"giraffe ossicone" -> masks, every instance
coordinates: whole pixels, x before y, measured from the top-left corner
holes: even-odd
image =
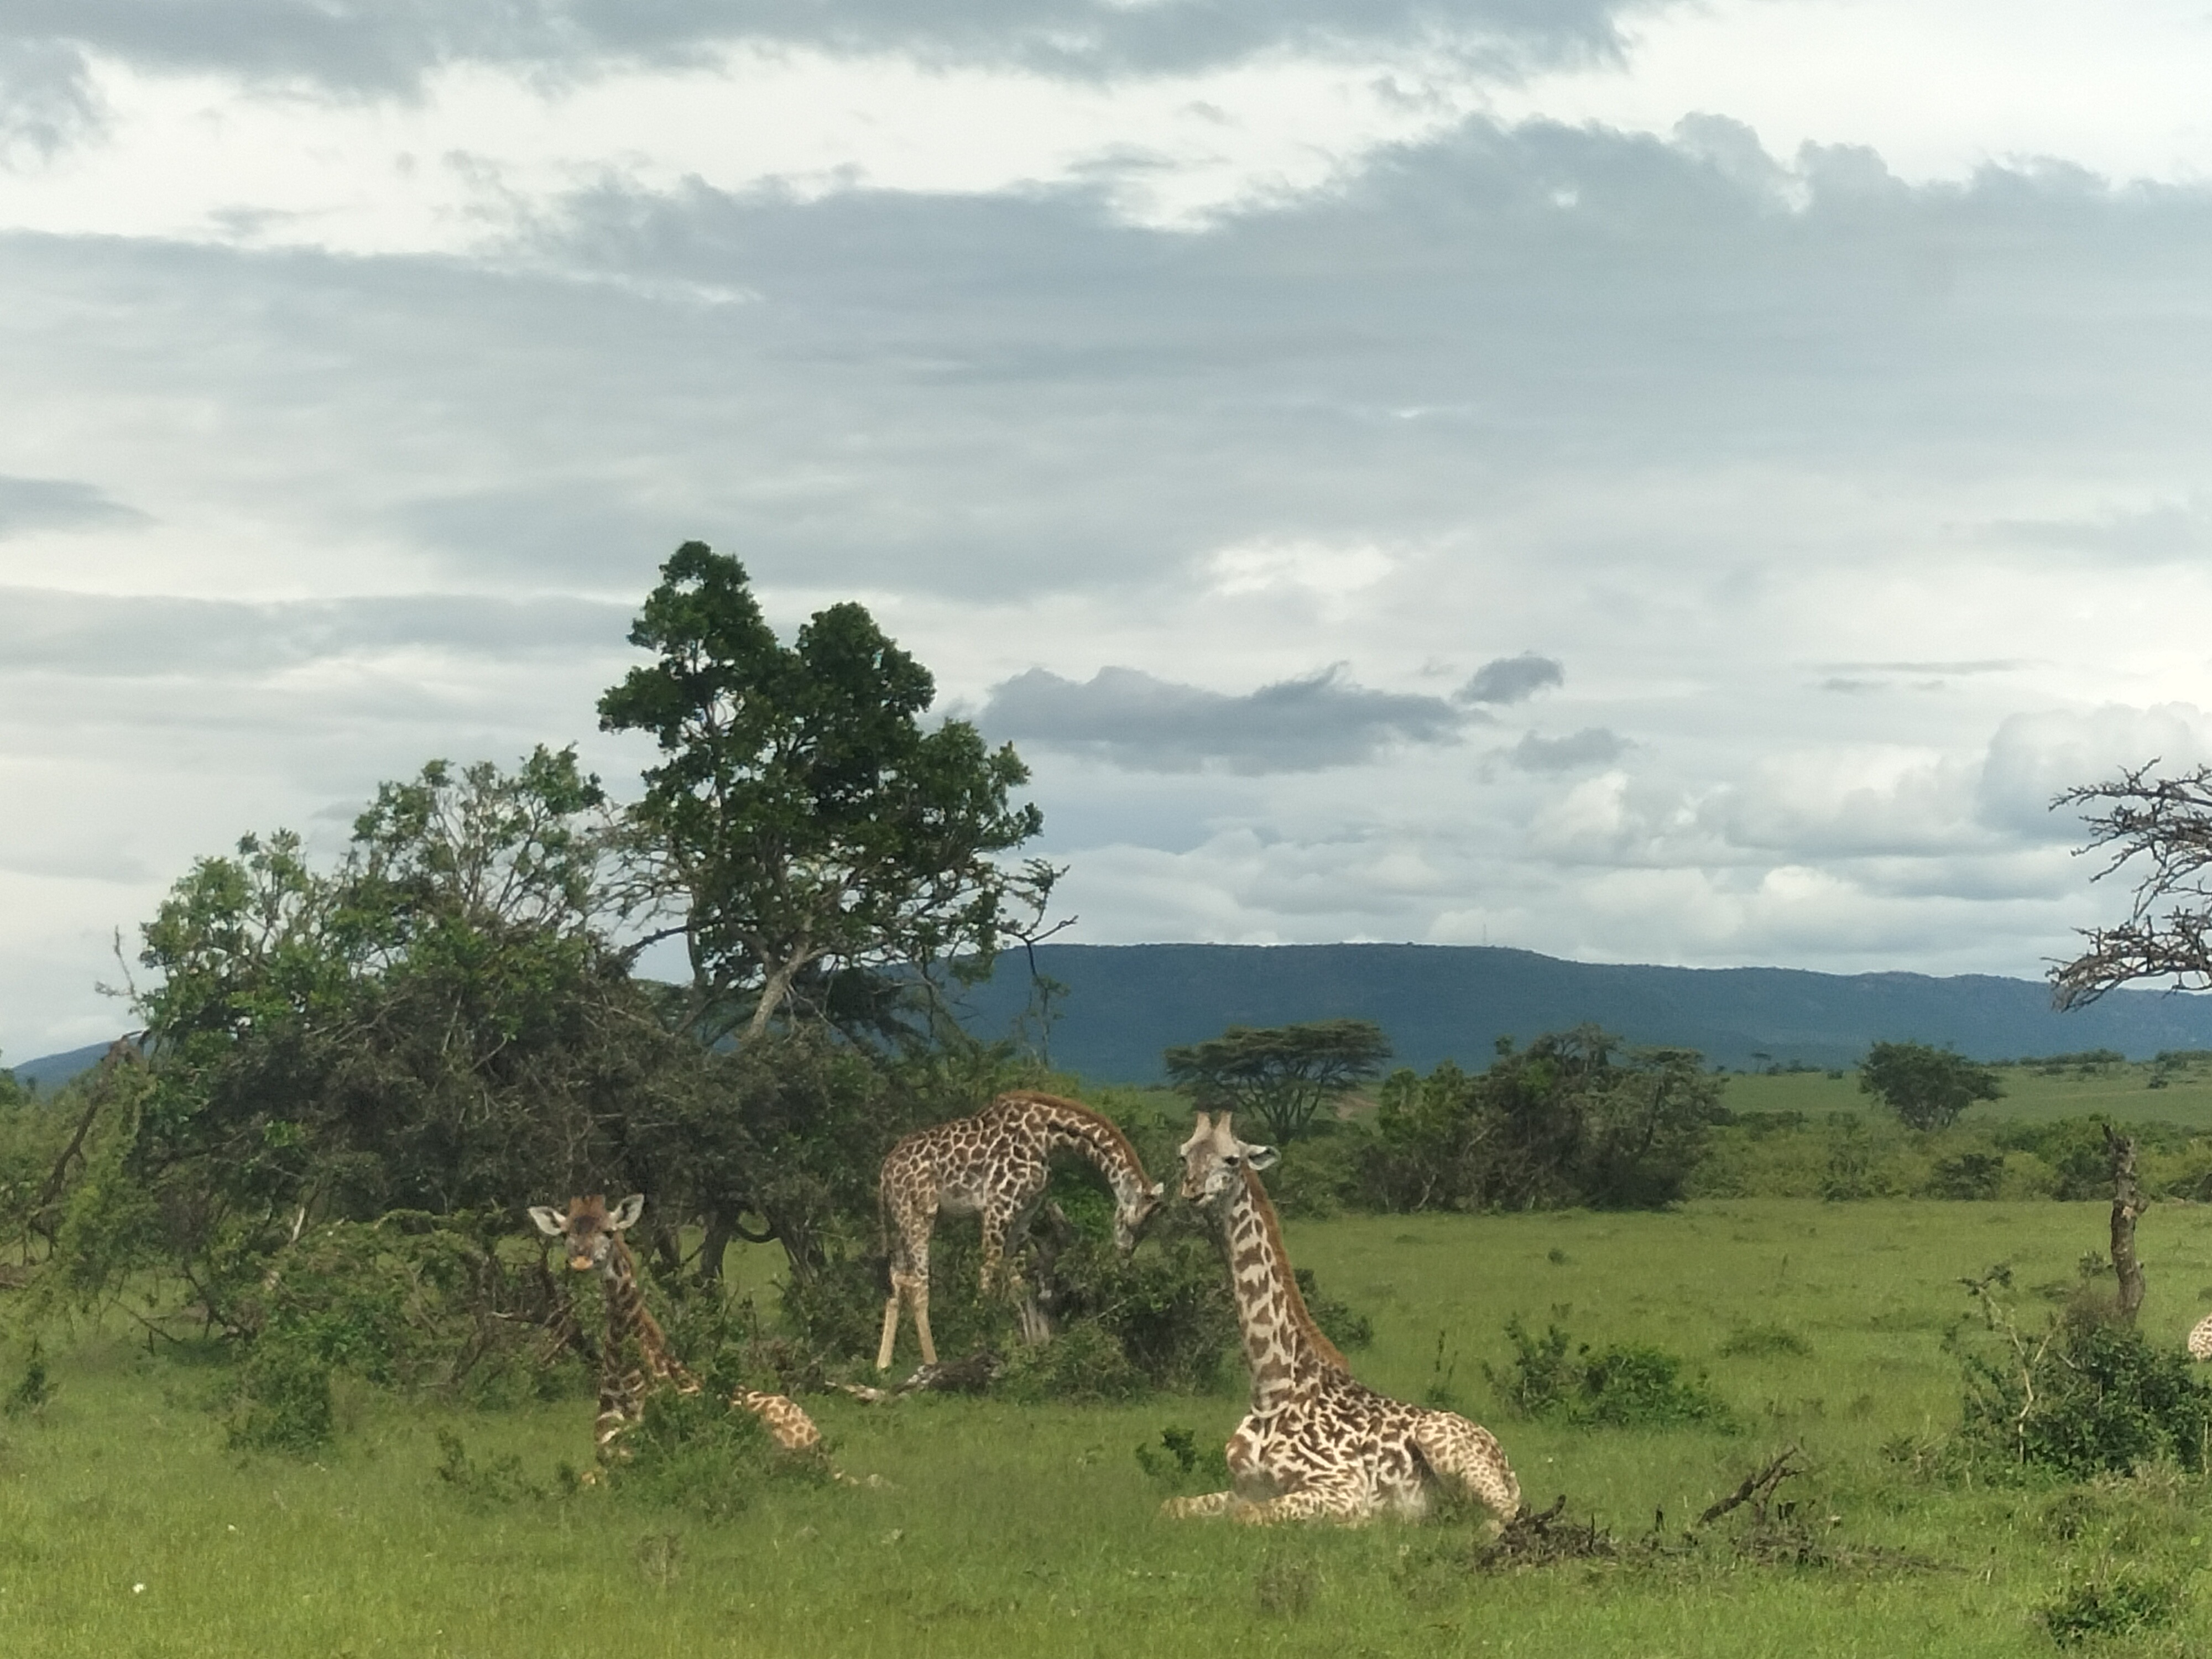
[[[878,1372],[890,1366],[902,1307],[910,1308],[925,1366],[938,1364],[928,1315],[930,1237],[939,1214],[979,1214],[982,1222],[982,1290],[988,1295],[1000,1281],[1009,1243],[1020,1243],[1044,1197],[1053,1156],[1068,1152],[1091,1164],[1105,1176],[1115,1196],[1115,1243],[1125,1255],[1164,1197],[1164,1184],[1151,1181],[1125,1133],[1111,1120],[1072,1099],[1020,1090],[999,1096],[979,1113],[913,1133],[898,1141],[885,1158],[879,1176],[879,1200],[890,1249],[890,1287],[877,1358]]]
[[[602,1353],[599,1410],[593,1430],[597,1451],[602,1461],[619,1455],[616,1442],[641,1416],[645,1395],[656,1382],[672,1387],[680,1394],[696,1395],[702,1386],[670,1351],[664,1331],[644,1304],[633,1257],[621,1235],[635,1224],[643,1212],[645,1196],[634,1193],[610,1211],[603,1194],[574,1197],[565,1211],[550,1206],[532,1206],[528,1212],[541,1233],[562,1241],[568,1266],[574,1271],[597,1271],[602,1283],[608,1328]],[[740,1389],[729,1403],[758,1416],[773,1439],[787,1452],[811,1452],[821,1444],[819,1431],[804,1409],[786,1396]]]
[[[1234,1485],[1227,1491],[1168,1501],[1163,1512],[1177,1516],[1225,1516],[1248,1523],[1319,1517],[1354,1524],[1383,1514],[1417,1517],[1426,1510],[1431,1483],[1455,1488],[1476,1498],[1504,1522],[1520,1508],[1520,1486],[1498,1440],[1486,1429],[1456,1414],[1393,1400],[1357,1382],[1342,1356],[1315,1324],[1296,1283],[1273,1210],[1256,1176],[1278,1160],[1274,1148],[1237,1139],[1228,1112],[1215,1122],[1200,1111],[1192,1136],[1180,1149],[1184,1163],[1181,1192],[1215,1222],[1227,1258],[1252,1384],[1251,1408],[1227,1443],[1227,1461]]]

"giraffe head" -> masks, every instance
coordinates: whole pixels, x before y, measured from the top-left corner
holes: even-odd
[[[1273,1166],[1279,1155],[1274,1147],[1238,1140],[1232,1130],[1232,1114],[1224,1111],[1218,1122],[1210,1121],[1208,1113],[1198,1112],[1194,1133],[1179,1149],[1185,1167],[1180,1190],[1184,1199],[1210,1209],[1242,1188],[1244,1170],[1260,1170]]]
[[[617,1234],[633,1226],[641,1216],[645,1200],[642,1194],[633,1194],[610,1211],[603,1194],[574,1197],[565,1212],[549,1206],[532,1206],[528,1212],[542,1234],[563,1240],[570,1268],[586,1272],[605,1265]]]
[[[1114,1235],[1115,1247],[1121,1255],[1127,1255],[1133,1251],[1139,1234],[1164,1200],[1164,1184],[1158,1182],[1149,1183],[1133,1182],[1124,1188],[1117,1185]]]

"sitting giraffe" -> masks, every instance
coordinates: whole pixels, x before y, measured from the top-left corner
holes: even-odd
[[[682,1395],[697,1394],[702,1385],[669,1351],[662,1328],[644,1305],[629,1247],[620,1236],[639,1220],[645,1201],[642,1194],[631,1194],[611,1212],[602,1194],[573,1198],[565,1212],[549,1206],[532,1206],[528,1213],[543,1234],[564,1240],[569,1267],[575,1271],[598,1270],[605,1293],[608,1330],[602,1356],[599,1405],[594,1432],[598,1455],[603,1461],[613,1455],[615,1441],[641,1417],[649,1381],[672,1385]],[[811,1452],[821,1443],[819,1431],[804,1409],[786,1396],[740,1389],[729,1403],[757,1415],[778,1446],[789,1452]],[[639,1363],[631,1363],[628,1350],[634,1340]]]
[[[1233,1490],[1169,1500],[1163,1512],[1177,1516],[1227,1516],[1248,1523],[1319,1517],[1356,1524],[1383,1512],[1413,1518],[1425,1512],[1431,1480],[1469,1492],[1504,1521],[1520,1509],[1520,1486],[1498,1441],[1485,1429],[1452,1413],[1401,1403],[1366,1388],[1353,1378],[1343,1357],[1314,1324],[1293,1277],[1273,1210],[1255,1174],[1277,1160],[1274,1149],[1236,1139],[1228,1112],[1214,1125],[1202,1111],[1183,1147],[1182,1196],[1211,1215],[1221,1230],[1252,1381],[1252,1406],[1225,1449]]]
[[[1104,1174],[1115,1196],[1115,1243],[1125,1255],[1162,1199],[1164,1186],[1150,1181],[1126,1135],[1110,1120],[1073,1101],[1044,1093],[1018,1091],[1000,1095],[980,1113],[909,1134],[895,1145],[882,1164],[878,1195],[890,1243],[890,1284],[877,1361],[879,1372],[890,1365],[902,1303],[911,1307],[925,1366],[938,1363],[928,1315],[930,1237],[939,1213],[981,1214],[982,1291],[989,1295],[1000,1277],[1009,1241],[1018,1245],[1044,1196],[1053,1154],[1066,1150],[1084,1158]]]

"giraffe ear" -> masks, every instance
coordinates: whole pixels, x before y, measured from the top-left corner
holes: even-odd
[[[530,1207],[528,1213],[540,1231],[549,1237],[562,1237],[566,1230],[566,1218],[562,1212],[548,1206],[535,1206]]]
[[[1248,1144],[1245,1148],[1247,1167],[1255,1170],[1263,1170],[1273,1166],[1279,1159],[1279,1149],[1269,1146]]]
[[[645,1203],[645,1196],[641,1194],[632,1194],[624,1199],[610,1215],[610,1227],[615,1231],[625,1231],[633,1226],[641,1217]]]

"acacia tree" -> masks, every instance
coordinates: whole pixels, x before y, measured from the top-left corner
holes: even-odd
[[[1392,1048],[1380,1027],[1364,1019],[1340,1018],[1261,1029],[1231,1025],[1220,1036],[1196,1044],[1167,1048],[1164,1066],[1172,1082],[1188,1090],[1200,1109],[1243,1111],[1261,1119],[1275,1141],[1287,1143],[1305,1132],[1322,1106],[1378,1075]]]
[[[1994,1073],[1954,1053],[1919,1042],[1881,1042],[1873,1043],[1859,1069],[1860,1091],[1877,1096],[1909,1127],[1924,1132],[1948,1127],[1973,1102],[2001,1099],[2004,1091]]]
[[[912,969],[908,989],[949,964],[962,975],[985,973],[1002,941],[1035,934],[1057,872],[1041,860],[1011,866],[1001,859],[1041,830],[1040,810],[1008,800],[1029,773],[1010,744],[991,750],[968,721],[921,724],[935,691],[929,672],[883,634],[863,606],[848,602],[817,612],[786,647],[765,621],[740,562],[690,541],[666,562],[629,637],[655,654],[600,699],[602,728],[651,732],[662,753],[629,817],[637,878],[632,904],[681,908],[682,920],[648,936],[686,939],[697,1019],[757,1038],[781,1016],[884,1018],[888,967]]]
[[[2082,930],[2087,946],[2077,957],[2052,969],[2055,1000],[2062,1009],[2085,1006],[2110,990],[2134,981],[2163,978],[2177,989],[2212,989],[2212,766],[2200,765],[2171,777],[2155,775],[2154,761],[2107,781],[2066,790],[2053,799],[2052,808],[2082,807],[2089,837],[2079,852],[2105,851],[2110,855],[2094,881],[2127,871],[2137,878],[2129,915],[2115,926]]]

